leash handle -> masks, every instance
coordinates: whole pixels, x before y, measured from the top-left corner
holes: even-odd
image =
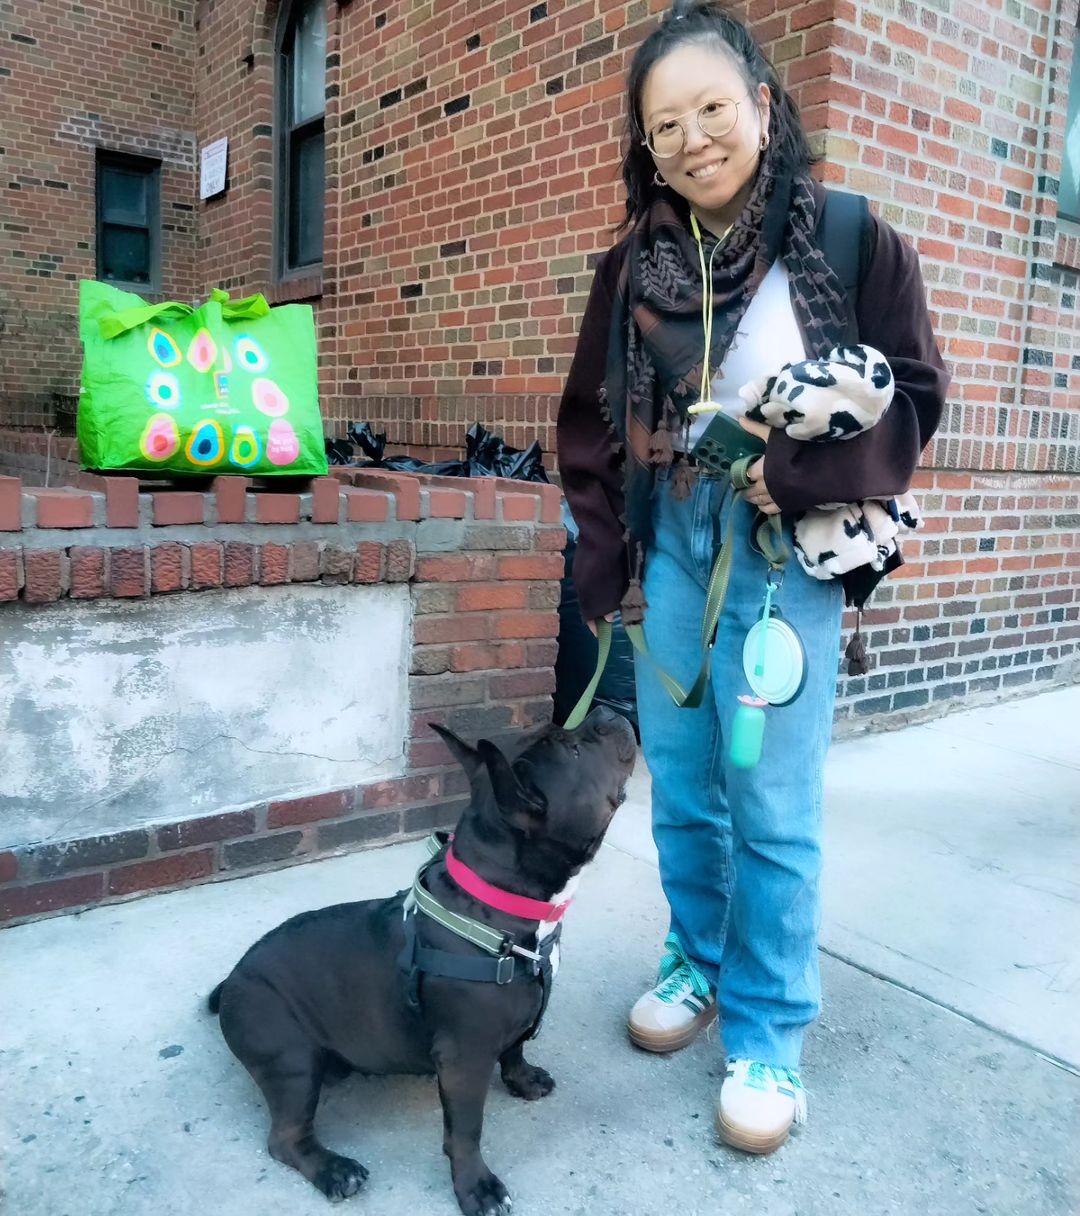
[[[722,545],[711,570],[702,620],[700,640],[702,655],[700,669],[688,691],[665,671],[650,655],[642,625],[629,625],[624,628],[633,648],[648,661],[677,708],[697,708],[701,704],[710,679],[711,656],[717,629],[730,582],[735,514],[732,509]],[[591,680],[564,723],[564,729],[576,729],[587,715],[610,653],[612,630],[610,621],[601,619],[596,622],[598,645],[597,665]],[[781,570],[791,554],[783,540],[781,517],[777,514],[768,517],[757,533],[758,544],[771,570]],[[749,454],[733,462],[729,472],[736,499],[740,498],[751,483],[748,476],[749,467],[758,457]]]
[[[596,621],[598,649],[597,662],[593,675],[578,701],[564,722],[564,729],[572,730],[580,726],[589,711],[609,656],[612,636],[612,625],[610,621],[601,618]]]

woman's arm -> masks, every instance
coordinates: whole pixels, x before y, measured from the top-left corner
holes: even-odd
[[[589,622],[616,610],[629,583],[621,518],[624,510],[623,476],[614,434],[601,409],[600,389],[604,382],[615,278],[619,267],[616,251],[611,252],[599,263],[581,324],[576,349],[561,401],[557,421],[557,450],[564,491],[580,533],[575,552],[573,574],[582,614]]]
[[[884,222],[876,218],[868,270],[860,288],[857,315],[860,342],[878,349],[886,356],[896,381],[892,404],[877,425],[841,444],[812,444],[796,441],[779,429],[771,432],[764,460],[764,478],[774,501],[786,512],[801,511],[820,504],[892,497],[908,489],[921,453],[940,423],[949,381],[931,326],[917,254]]]

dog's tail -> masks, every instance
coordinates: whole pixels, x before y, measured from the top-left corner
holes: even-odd
[[[216,1015],[219,1011],[221,994],[225,981],[221,981],[213,990],[209,995],[207,1002],[207,1008],[210,1013]]]

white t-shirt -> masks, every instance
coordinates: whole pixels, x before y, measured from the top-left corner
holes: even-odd
[[[788,273],[782,261],[777,260],[771,267],[749,304],[722,367],[713,375],[710,398],[723,407],[723,412],[734,418],[745,414],[745,406],[737,391],[746,383],[762,375],[777,372],[784,363],[802,361],[807,355],[791,302]],[[711,420],[712,414],[693,416],[689,440],[691,448]]]

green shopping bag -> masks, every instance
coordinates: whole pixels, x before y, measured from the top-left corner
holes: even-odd
[[[80,283],[80,335],[84,352],[77,430],[83,468],[98,470],[159,470],[174,474],[319,475],[327,472],[322,422],[318,404],[315,334],[311,306],[289,305],[271,309],[261,294],[233,302],[224,291],[214,290],[206,303],[197,308],[175,301],[150,306],[138,296],[94,280]]]

